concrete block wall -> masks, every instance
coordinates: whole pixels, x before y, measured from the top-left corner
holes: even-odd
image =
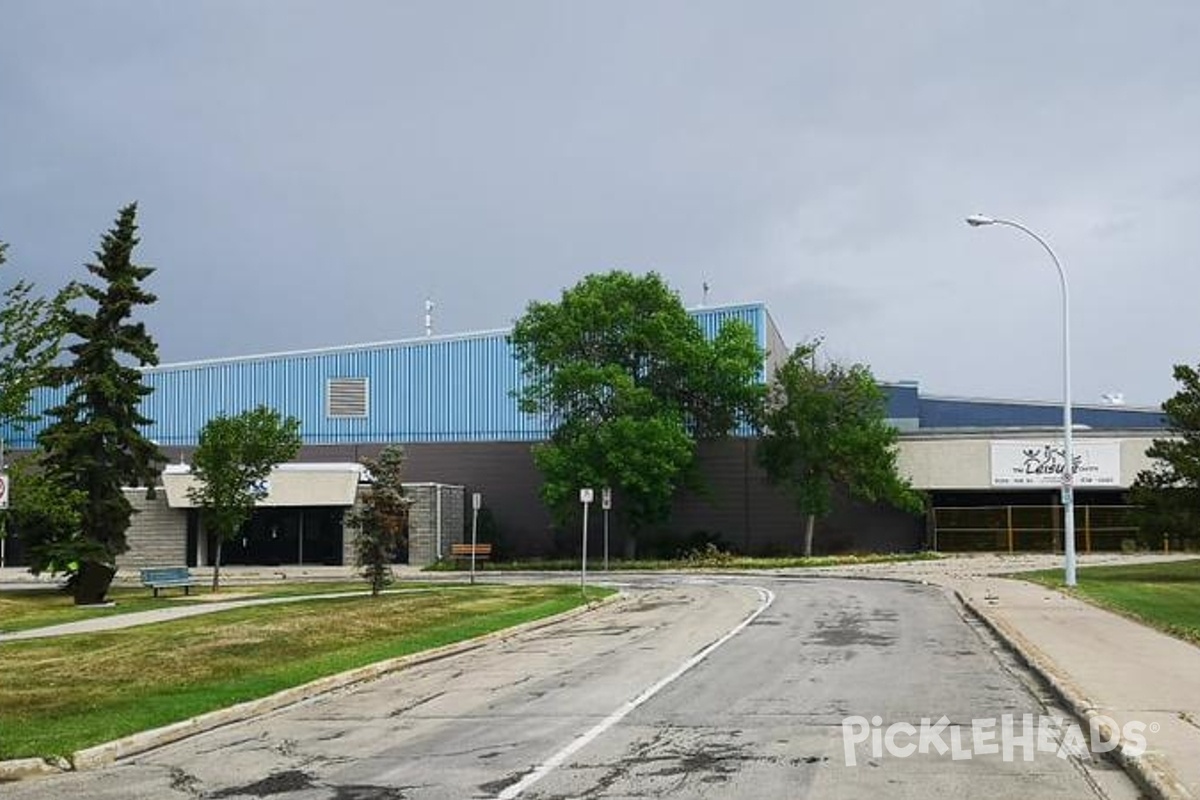
[[[129,551],[117,558],[118,569],[134,570],[151,567],[182,566],[186,564],[187,517],[185,510],[169,508],[165,493],[160,486],[154,499],[146,499],[146,489],[126,490],[125,495],[132,505],[136,512],[126,533]]]
[[[405,484],[405,494],[412,502],[409,509],[408,554],[408,564],[415,566],[425,566],[438,560],[439,520],[440,524],[442,555],[449,555],[450,544],[463,541],[463,524],[464,518],[463,501],[464,487],[441,484],[426,483],[422,484]],[[355,560],[354,545],[357,529],[347,523],[344,529],[343,544],[343,564],[353,565]],[[439,496],[441,501],[440,516],[438,508]]]
[[[342,563],[345,566],[353,567],[356,562],[354,543],[359,531],[359,527],[351,523],[352,518],[361,508],[362,488],[360,485],[356,498],[355,505],[347,510],[343,518],[343,533],[342,542],[343,546]]]
[[[410,565],[423,566],[433,563],[439,559],[438,547],[440,539],[441,557],[449,555],[451,544],[463,541],[463,487],[432,483],[405,485],[406,495],[413,501],[409,513],[409,534],[408,549]]]

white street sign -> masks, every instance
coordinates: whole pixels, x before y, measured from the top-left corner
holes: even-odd
[[[594,499],[594,492],[592,488],[582,488],[580,491],[580,502],[586,504],[592,503]]]
[[[7,473],[0,473],[0,509],[7,509],[9,506],[9,491],[10,479]]]
[[[606,487],[602,489],[601,500],[602,510],[610,510],[612,507],[612,493],[611,488]]]
[[[482,494],[477,492],[472,494],[472,506],[473,510],[477,510],[481,509],[482,505]]]

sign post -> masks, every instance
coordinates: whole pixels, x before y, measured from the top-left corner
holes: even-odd
[[[8,474],[4,472],[0,472],[0,509],[7,509],[9,506],[9,493],[10,479]],[[3,526],[4,522],[0,522],[0,568],[4,567],[6,563],[6,546],[7,532]],[[0,453],[2,453],[2,446],[0,446]],[[2,462],[2,455],[0,455],[0,462]]]
[[[470,582],[473,586],[475,580],[477,537],[477,525],[478,513],[482,504],[482,495],[478,492],[472,493],[472,530],[471,547],[470,570]]]
[[[580,581],[581,593],[586,596],[587,545],[588,523],[588,515],[589,507],[594,499],[594,493],[592,488],[582,488],[580,491],[580,501],[583,507],[582,541],[581,558],[581,568]]]
[[[609,512],[612,507],[612,493],[611,488],[607,487],[602,489],[601,498],[601,504],[603,511],[603,518],[604,522],[603,527],[604,545],[603,549],[604,569],[607,573],[609,569]]]

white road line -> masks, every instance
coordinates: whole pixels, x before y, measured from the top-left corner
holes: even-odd
[[[508,787],[497,796],[496,800],[512,800],[543,778],[574,754],[589,744],[619,722],[630,713],[701,662],[748,626],[774,602],[775,596],[770,590],[760,587],[752,587],[759,593],[761,605],[741,622],[723,636],[685,661],[680,667],[645,690],[640,694],[620,707],[592,728],[555,753],[518,782]]]

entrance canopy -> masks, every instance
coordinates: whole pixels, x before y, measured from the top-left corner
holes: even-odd
[[[281,465],[271,472],[267,482],[267,495],[256,503],[260,507],[278,507],[353,506],[363,471],[361,465],[353,463],[293,463]],[[168,507],[185,509],[197,507],[188,494],[188,489],[198,484],[188,465],[167,465],[162,476]]]

